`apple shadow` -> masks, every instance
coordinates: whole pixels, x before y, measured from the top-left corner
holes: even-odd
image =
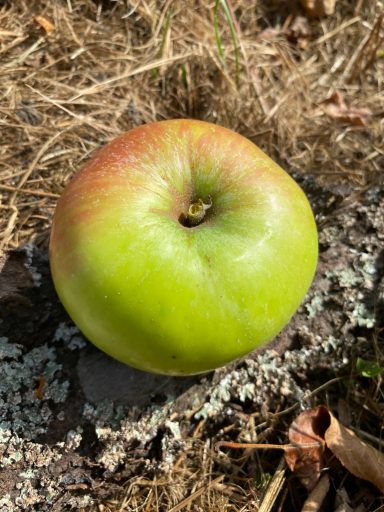
[[[134,406],[143,407],[155,403],[161,403],[165,401],[175,399],[201,380],[201,376],[185,377],[176,377],[154,374],[136,369],[120,362],[110,357],[92,346],[88,346],[80,355],[77,366],[77,373],[80,384],[86,399],[93,404],[105,400],[130,407]]]

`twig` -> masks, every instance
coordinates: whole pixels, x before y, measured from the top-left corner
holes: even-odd
[[[318,512],[328,492],[330,487],[330,483],[328,475],[324,474],[318,482],[315,487],[311,492],[305,502],[301,511],[302,512]]]
[[[222,447],[225,447],[239,449],[268,449],[288,451],[295,450],[299,451],[303,449],[318,447],[321,443],[319,441],[311,443],[304,443],[299,445],[288,443],[290,444],[281,444],[283,445],[275,444],[249,443],[241,443],[226,441],[220,441],[215,444],[216,451]]]
[[[328,381],[312,391],[305,396],[305,399],[308,399],[312,397],[321,391],[333,384],[341,381],[345,379],[351,377],[349,376],[344,376],[340,377],[337,377]],[[284,410],[277,413],[270,415],[274,418],[282,416],[287,414],[293,411],[299,407],[300,406],[300,402],[296,402],[296,403]]]

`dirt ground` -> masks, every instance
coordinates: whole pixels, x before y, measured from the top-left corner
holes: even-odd
[[[63,511],[67,510],[116,511],[300,511],[308,494],[296,476],[284,466],[281,450],[215,450],[218,440],[286,444],[289,425],[301,410],[324,404],[364,441],[383,452],[384,401],[383,376],[384,254],[383,121],[384,105],[383,2],[338,0],[334,15],[310,18],[299,4],[283,2],[127,1],[25,1],[0,2],[0,215],[0,511]],[[223,124],[249,137],[282,165],[304,187],[315,213],[319,232],[320,258],[315,280],[296,316],[271,345],[208,375],[185,378],[150,376],[113,361],[88,343],[67,316],[52,286],[47,251],[50,223],[60,191],[93,150],[125,130],[142,123],[176,117],[193,117]],[[317,511],[384,511],[384,500],[377,488],[336,463],[327,468],[332,488]],[[357,367],[358,357],[379,369],[366,377]],[[272,485],[280,474],[280,486],[270,503]]]

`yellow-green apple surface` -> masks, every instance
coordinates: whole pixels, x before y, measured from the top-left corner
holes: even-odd
[[[317,261],[317,232],[313,215],[306,196],[293,179],[255,145],[244,137],[223,127],[196,120],[170,120],[141,126],[127,132],[104,147],[76,174],[59,199],[53,221],[50,244],[50,261],[53,278],[58,294],[70,316],[90,341],[111,356],[136,368],[161,374],[182,375],[200,373],[219,367],[272,339],[288,322],[303,299],[313,278]]]

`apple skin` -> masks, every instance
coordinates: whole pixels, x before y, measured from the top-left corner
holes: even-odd
[[[125,133],[98,151],[75,176],[63,192],[56,207],[50,241],[50,264],[56,290],[68,313],[87,338],[107,354],[138,369],[169,375],[189,375],[205,372],[224,365],[269,341],[287,324],[306,294],[315,273],[318,253],[317,231],[312,211],[304,192],[289,175],[248,139],[226,128],[197,120],[177,119],[140,126]],[[210,196],[212,206],[202,223],[193,227],[185,227],[179,220],[193,202]]]

